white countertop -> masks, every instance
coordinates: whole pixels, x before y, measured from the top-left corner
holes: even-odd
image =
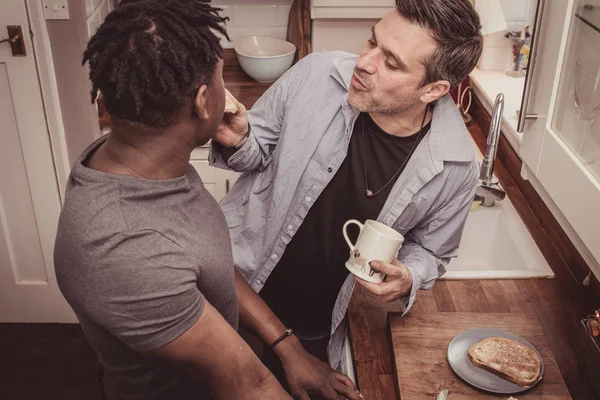
[[[517,127],[518,121],[517,112],[520,108],[525,78],[514,78],[506,75],[504,71],[483,71],[477,68],[469,75],[474,92],[487,110],[491,115],[493,104],[498,93],[504,93],[505,101],[502,130],[508,140],[517,153],[522,139],[522,134],[517,132]]]

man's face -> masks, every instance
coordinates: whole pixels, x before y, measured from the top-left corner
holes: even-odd
[[[354,71],[349,94],[349,103],[361,112],[385,114],[393,114],[404,113],[419,103],[421,97],[427,89],[421,86],[426,71],[424,62],[436,49],[437,45],[426,29],[410,23],[395,10],[385,16],[373,29],[373,33],[363,50]]]

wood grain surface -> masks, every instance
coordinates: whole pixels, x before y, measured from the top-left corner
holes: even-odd
[[[480,391],[463,382],[452,370],[447,361],[447,350],[450,343],[455,336],[467,330],[477,328],[497,328],[517,334],[533,345],[540,353],[544,362],[545,371],[543,380],[528,392],[515,395],[520,400],[567,400],[571,398],[535,314],[507,313],[452,312],[448,313],[412,313],[404,317],[395,313],[389,314],[389,326],[396,374],[402,400],[418,400],[433,399],[443,389],[449,389],[449,400],[477,400],[506,398],[509,396],[490,394]]]

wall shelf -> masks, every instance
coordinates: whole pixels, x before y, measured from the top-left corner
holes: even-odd
[[[394,9],[394,0],[311,0],[311,19],[380,19],[388,12]]]

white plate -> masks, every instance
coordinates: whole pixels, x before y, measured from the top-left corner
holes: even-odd
[[[485,370],[475,366],[468,357],[468,351],[474,344],[486,338],[494,336],[515,340],[527,346],[537,353],[541,361],[541,369],[540,380],[544,373],[544,366],[542,358],[539,352],[529,343],[521,337],[510,332],[498,329],[486,328],[479,328],[466,331],[456,336],[451,342],[449,346],[447,355],[450,366],[458,376],[471,385],[484,391],[501,394],[514,394],[523,392],[529,390],[538,383],[528,387],[522,387],[495,375]]]

